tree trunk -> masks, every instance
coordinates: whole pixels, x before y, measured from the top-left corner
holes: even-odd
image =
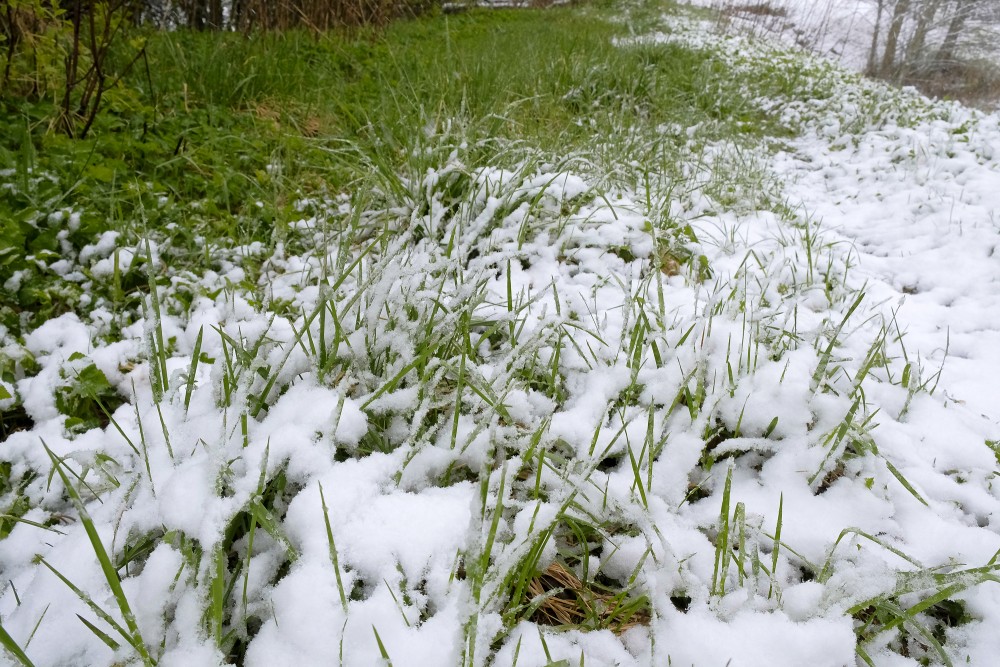
[[[15,17],[13,7],[9,4],[7,4],[5,16],[0,20],[0,32],[6,41],[7,51],[4,70],[0,83],[0,92],[4,91],[9,83],[12,64],[16,54],[17,48],[21,39],[21,33]]]
[[[214,30],[221,30],[223,27],[223,11],[222,0],[210,0],[208,15],[208,26]]]
[[[206,26],[206,11],[205,4],[206,0],[188,0],[184,3],[186,11],[188,26],[190,29],[200,31],[204,30]]]
[[[955,50],[967,19],[974,4],[971,0],[958,0],[950,21],[946,37],[937,55],[937,60],[942,63],[946,63],[952,61],[955,55]]]
[[[230,11],[229,26],[232,29],[243,32],[249,31],[250,23],[247,10],[246,0],[232,0]]]
[[[887,34],[885,50],[880,70],[883,77],[893,77],[896,73],[896,54],[898,46],[899,37],[904,23],[910,7],[910,0],[896,0],[891,24]]]
[[[881,24],[884,8],[885,0],[878,0],[877,5],[877,10],[873,31],[871,45],[866,66],[866,74],[873,77],[877,72],[877,62],[878,48],[881,29]]]
[[[919,68],[920,63],[928,61],[924,53],[926,45],[927,34],[944,0],[924,0],[924,5],[917,17],[917,24],[913,35],[906,49],[906,67],[912,69]]]

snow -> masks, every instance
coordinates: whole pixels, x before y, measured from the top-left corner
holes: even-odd
[[[22,341],[41,369],[13,386],[35,427],[9,436],[0,453],[18,475],[40,472],[23,490],[34,506],[23,518],[37,523],[64,516],[51,530],[20,522],[0,544],[0,619],[37,665],[112,665],[134,659],[127,646],[114,652],[75,617],[104,622],[35,558],[40,555],[118,622],[124,622],[88,538],[42,448],[42,441],[87,483],[86,507],[113,558],[149,534],[157,545],[122,573],[122,585],[146,644],[163,665],[218,665],[226,660],[206,621],[219,549],[230,548],[239,561],[225,605],[237,620],[223,628],[246,640],[246,665],[380,664],[383,646],[393,665],[518,664],[650,665],[836,667],[856,664],[856,614],[883,601],[913,605],[949,575],[969,619],[946,632],[945,651],[955,663],[988,664],[996,654],[1000,601],[993,560],[1000,549],[1000,500],[992,442],[1000,438],[1000,219],[1000,117],[877,88],[830,66],[816,65],[815,76],[836,91],[830,99],[756,101],[784,119],[795,136],[744,150],[743,161],[764,171],[782,206],[749,195],[726,207],[711,195],[706,166],[722,169],[735,147],[689,144],[693,187],[666,207],[698,237],[683,248],[695,258],[675,276],[657,265],[659,249],[643,189],[607,191],[595,174],[558,164],[466,170],[456,153],[401,183],[409,196],[359,214],[374,234],[395,225],[385,242],[277,245],[258,285],[290,307],[279,316],[218,285],[246,277],[236,264],[199,278],[207,286],[186,312],[166,311],[159,326],[172,343],[167,396],[155,404],[145,341],[157,323],[139,320],[114,343],[93,334],[103,320],[68,314],[47,321]],[[520,617],[509,607],[510,579],[533,553],[542,571],[571,549],[565,526],[598,523],[590,571],[648,598],[650,618],[617,635],[609,629],[557,630]],[[126,400],[109,426],[76,436],[67,433],[53,397],[69,368],[94,361]],[[785,52],[686,21],[635,41],[715,49],[737,73]],[[78,257],[95,277],[110,275],[116,250],[123,270],[136,254],[107,234]],[[301,202],[303,239],[322,238],[349,204]],[[895,631],[872,635],[863,648],[877,666],[911,664]],[[741,548],[717,559],[722,503],[730,539]],[[189,384],[187,376],[199,331],[204,359]],[[226,542],[251,516],[256,533]],[[448,200],[457,183],[468,189],[464,200]],[[702,256],[713,276],[699,275]]]
[[[826,667],[839,667],[853,663],[853,632],[849,619],[813,619],[793,623],[782,613],[769,614],[741,613],[726,621],[721,620],[710,610],[693,610],[683,614],[675,613],[662,620],[661,639],[662,643],[658,641],[658,653],[666,654],[671,664],[686,665],[730,665],[734,667],[757,665],[779,665],[783,667],[797,667],[804,664]]]
[[[826,56],[837,60],[847,67],[860,71],[865,67],[872,41],[872,35],[876,22],[878,0],[768,0],[763,3],[743,3],[726,0],[688,0],[688,4],[726,10],[730,10],[729,18],[740,28],[751,29],[793,45],[804,46]],[[996,56],[990,49],[991,38],[998,28],[987,20],[977,20],[974,16],[969,19],[983,35],[979,35],[972,46],[981,50],[986,44],[986,51],[975,55]],[[928,44],[941,43],[948,24],[946,12],[940,12],[929,29]],[[882,25],[883,31],[891,20],[892,4],[883,8]],[[759,4],[767,5],[768,12],[747,11],[755,8]],[[908,22],[904,27],[903,40],[913,28]]]

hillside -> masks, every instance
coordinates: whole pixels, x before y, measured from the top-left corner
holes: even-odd
[[[377,37],[211,42],[199,35],[151,38],[157,102],[140,72],[130,76],[89,140],[71,140],[45,128],[38,109],[5,104],[0,189],[9,252],[0,251],[0,515],[0,663],[40,665],[390,665],[812,667],[992,664],[1000,651],[1000,489],[992,486],[1000,460],[1000,117],[884,86],[785,45],[717,33],[712,14],[673,5],[626,4],[435,15],[396,25]]]

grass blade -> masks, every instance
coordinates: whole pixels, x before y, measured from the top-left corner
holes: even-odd
[[[62,462],[43,441],[42,444],[73,503],[76,508],[103,573],[121,612],[129,631],[125,636],[131,645],[136,649],[145,665],[155,664],[147,650],[134,615],[124,592],[116,569],[100,538],[95,525],[75,487],[71,483],[63,468]]]
[[[184,402],[185,413],[188,412],[191,399],[195,383],[195,379],[200,357],[204,330],[203,325],[199,330],[195,343],[192,355],[191,364],[189,369],[185,391]]]
[[[382,641],[375,626],[372,625],[373,632],[381,655],[384,660],[385,660],[388,667],[392,667],[392,662]]]
[[[339,595],[343,609],[347,614],[348,608],[348,603],[343,584],[338,555],[335,544],[329,517],[328,509],[325,500],[322,484],[320,482],[319,489],[321,501],[330,554],[330,558],[334,568],[337,582]]]
[[[123,627],[112,617],[95,602],[91,599],[89,595],[74,584],[66,577],[44,559],[40,559],[40,563],[48,569],[62,582],[76,594],[78,598],[82,601],[102,620],[107,623],[126,640],[129,644],[134,646],[133,639],[127,630]]]
[[[0,645],[8,652],[24,667],[35,667],[32,662],[0,623]]]
[[[77,613],[77,618],[96,636],[113,651],[117,651],[120,647],[120,645],[108,635],[82,616]]]
[[[814,391],[819,388],[820,382],[825,375],[831,358],[833,350],[838,341],[840,335],[850,318],[860,305],[866,296],[862,291],[857,297],[850,307],[840,323],[834,331],[825,350],[822,354],[819,362],[812,378],[812,387]]]

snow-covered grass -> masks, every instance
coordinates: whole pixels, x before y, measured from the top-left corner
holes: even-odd
[[[61,252],[26,258],[43,276],[58,276],[89,297],[3,329],[1,402],[6,440],[0,445],[0,644],[21,664],[302,665],[826,665],[989,664],[997,650],[1000,497],[992,485],[1000,454],[996,264],[999,118],[888,89],[786,48],[714,34],[710,23],[646,6],[506,16],[492,45],[523,43],[524,62],[488,63],[474,53],[437,71],[410,71],[379,95],[388,120],[311,140],[302,154],[275,152],[260,181],[287,179],[287,190],[232,220],[256,231],[247,235],[166,188],[157,206],[191,212],[193,227],[148,224],[157,211],[139,206],[81,248],[61,233],[89,215],[41,197],[25,223],[62,241]],[[477,14],[460,26],[431,18],[418,29],[486,43],[493,18]],[[335,182],[324,190],[302,180],[314,155]],[[7,191],[33,187],[23,168],[4,172]],[[557,38],[566,18],[587,31]],[[3,286],[18,295],[27,273]]]

